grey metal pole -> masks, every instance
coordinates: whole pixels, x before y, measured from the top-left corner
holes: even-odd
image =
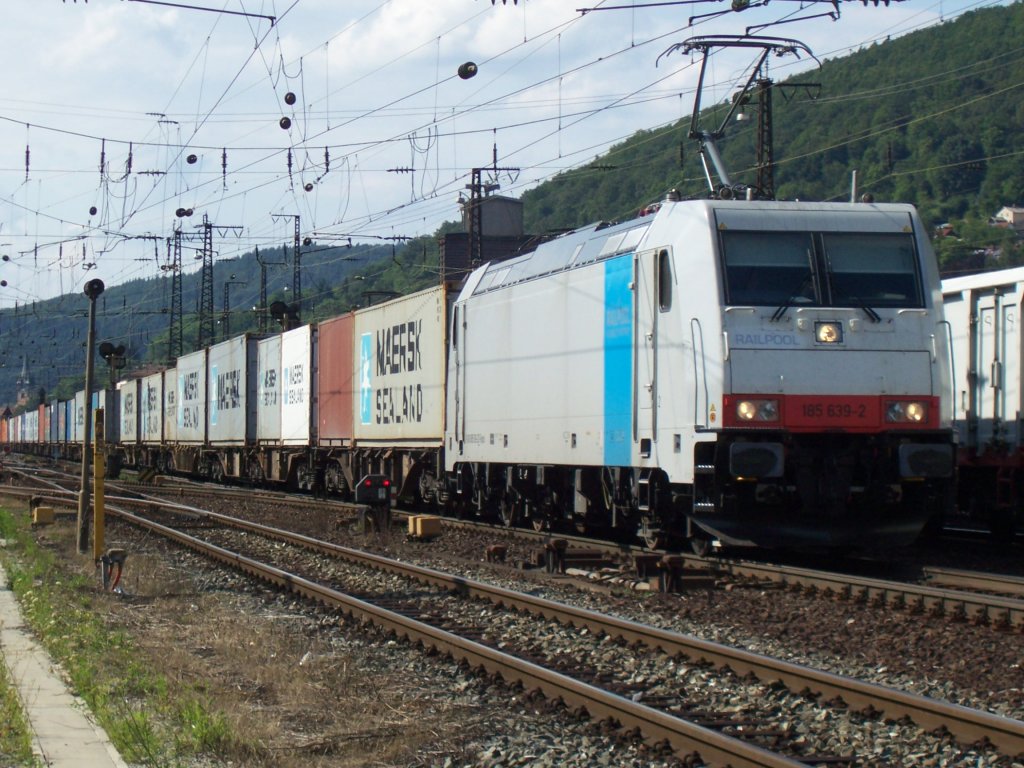
[[[89,312],[89,323],[86,347],[85,393],[81,481],[77,515],[78,547],[79,555],[89,552],[90,498],[89,474],[91,467],[92,392],[94,371],[95,317],[96,300],[105,288],[103,280],[93,279],[86,283],[83,291],[90,301]]]

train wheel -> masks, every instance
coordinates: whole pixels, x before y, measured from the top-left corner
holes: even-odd
[[[668,541],[668,537],[663,530],[654,526],[651,521],[642,520],[638,533],[645,546],[650,549],[664,549]]]
[[[710,538],[704,535],[696,534],[688,538],[692,552],[701,557],[707,557],[711,552],[712,546],[712,542]]]
[[[517,495],[507,493],[502,495],[499,504],[499,515],[502,522],[506,527],[513,527],[517,525],[519,520],[519,505]]]

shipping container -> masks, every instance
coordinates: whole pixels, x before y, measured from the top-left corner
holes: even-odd
[[[120,417],[119,430],[119,440],[123,445],[130,446],[137,445],[140,438],[139,401],[140,379],[125,380],[118,383],[119,402],[118,409]]]
[[[982,453],[989,451],[1003,452],[1024,446],[1020,416],[1024,409],[1024,390],[1021,386],[1021,376],[1024,371],[1024,336],[1020,328],[1020,315],[1024,306],[1024,267],[943,280],[944,314],[950,325],[954,352],[956,426],[961,448]]]
[[[153,445],[161,442],[164,430],[164,373],[160,372],[143,377],[140,382],[139,389],[139,425],[140,439],[143,444]]]
[[[355,312],[354,353],[359,373],[358,390],[355,394],[355,435],[358,442],[433,446],[442,444],[444,430],[447,305],[446,289],[443,285]]]
[[[47,404],[43,403],[38,406],[38,423],[39,429],[37,437],[37,442],[42,443],[48,442],[49,434],[49,418],[50,412]]]
[[[261,340],[258,344],[258,383],[257,438],[260,443],[278,445],[281,441],[281,420],[282,380],[280,367],[281,359],[281,334],[276,334],[268,338]]]
[[[210,445],[244,445],[252,443],[256,438],[257,372],[257,339],[247,334],[211,346],[208,351],[207,410],[207,436]]]
[[[104,409],[102,439],[107,443],[114,443],[118,441],[120,427],[117,415],[117,391],[113,389],[104,389],[91,393],[92,413],[91,420],[94,425],[97,410]],[[90,440],[93,436],[90,427]]]
[[[9,436],[10,432],[10,417],[0,417],[0,443],[7,444],[10,442]]]
[[[354,352],[353,336],[355,323],[354,314],[350,313],[318,324],[318,352],[316,382],[318,421],[318,445],[323,446],[344,446],[352,444],[354,436],[354,408],[358,391]]]
[[[60,442],[65,445],[72,442],[72,437],[74,399],[66,401],[59,402],[59,424]]]
[[[38,409],[33,409],[24,412],[24,421],[23,442],[30,444],[38,444],[39,440],[39,413]]]
[[[161,389],[163,401],[162,412],[163,428],[162,443],[169,445],[176,443],[178,434],[178,374],[176,368],[171,368],[160,374],[162,380]]]
[[[281,419],[282,445],[310,445],[315,430],[315,413],[312,389],[314,379],[313,364],[316,341],[315,326],[306,325],[281,334]]]
[[[177,426],[176,443],[181,444],[202,444],[206,442],[207,370],[207,350],[203,349],[180,357],[177,362],[176,402],[177,406]]]
[[[71,431],[71,441],[79,445],[83,442],[85,434],[84,428],[85,420],[85,393],[83,389],[75,393],[73,404],[73,421]]]
[[[61,424],[60,415],[62,409],[62,405],[58,400],[54,399],[48,404],[49,414],[49,421],[48,442],[55,445],[61,442],[60,431]]]

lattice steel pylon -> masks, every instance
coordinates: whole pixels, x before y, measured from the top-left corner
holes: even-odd
[[[167,362],[169,366],[174,365],[178,357],[183,354],[182,275],[181,253],[182,247],[182,234],[180,226],[175,226],[173,238],[168,238],[168,264],[166,268],[171,272],[171,286],[169,330]]]
[[[201,284],[199,302],[199,319],[197,343],[197,348],[202,348],[215,341],[214,334],[213,266],[213,247],[212,240],[213,226],[205,213],[203,219]]]

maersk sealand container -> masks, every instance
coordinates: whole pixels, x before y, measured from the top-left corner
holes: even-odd
[[[248,334],[224,341],[208,349],[207,408],[207,440],[212,445],[248,445],[256,440],[258,358],[257,339]]]

